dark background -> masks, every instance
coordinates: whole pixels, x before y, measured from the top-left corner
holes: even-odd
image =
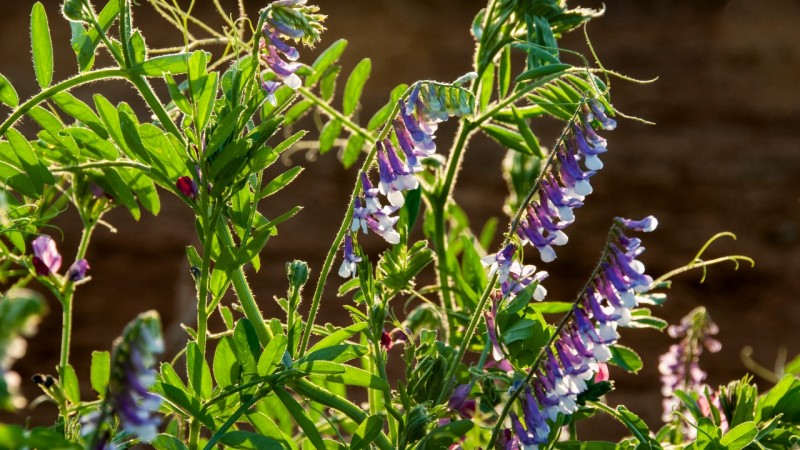
[[[796,1],[609,1],[605,17],[592,21],[587,29],[604,66],[637,78],[660,77],[654,84],[638,85],[613,79],[612,101],[619,110],[657,122],[654,127],[623,119],[615,131],[606,133],[610,149],[603,169],[593,180],[595,191],[569,230],[570,243],[559,251],[559,258],[547,267],[551,274],[546,284],[553,299],[569,299],[589,275],[613,216],[642,217],[651,213],[660,219],[659,230],[643,238],[648,249],[643,258],[651,274],[658,275],[688,262],[707,238],[722,230],[736,233],[738,241],[723,241],[711,247],[708,257],[740,253],[754,258],[757,266],[734,271],[731,263],[711,269],[704,285],[699,283],[700,271],[677,277],[666,305],[655,312],[673,323],[696,306],[704,304],[720,327],[721,353],[702,357],[711,386],[738,378],[747,372],[739,351],[750,344],[759,362],[771,368],[783,347],[791,358],[800,352],[800,157],[800,50],[797,27],[800,7]],[[93,280],[77,292],[72,360],[81,379],[87,382],[90,351],[109,348],[112,340],[137,313],[155,307],[161,314],[172,353],[186,339],[178,324],[194,321],[193,290],[183,249],[194,237],[191,214],[180,203],[165,195],[160,217],[144,216],[136,223],[121,209],[106,217],[118,231],[98,230],[88,252]],[[452,80],[470,70],[473,43],[468,31],[473,15],[484,5],[477,1],[328,0],[318,3],[329,17],[322,48],[340,37],[351,41],[343,59],[345,74],[363,57],[373,58],[372,77],[365,90],[363,118],[383,104],[392,86],[421,79]],[[294,204],[303,204],[305,210],[282,228],[263,253],[264,268],[248,277],[266,316],[277,313],[271,297],[285,293],[284,263],[295,258],[309,261],[314,282],[326,249],[343,214],[355,171],[345,172],[330,153],[312,163],[298,153],[292,160],[308,167],[296,184],[265,205],[266,214],[280,214]],[[505,226],[501,200],[507,191],[498,171],[504,151],[488,140],[476,139],[468,152],[455,196],[470,214],[475,232],[493,215]],[[672,343],[665,333],[624,330],[622,343],[641,352],[646,366],[636,377],[611,369],[618,389],[608,397],[611,404],[624,403],[657,428],[661,410],[656,358]],[[28,40],[30,1],[0,5],[0,70],[16,87],[23,100],[36,92]],[[51,298],[51,308],[25,358],[14,366],[26,381],[25,391],[30,399],[37,393],[28,381],[35,372],[53,373],[58,359],[61,308]],[[56,52],[56,81],[76,72],[67,25],[57,14],[59,1],[46,1]],[[141,1],[134,19],[150,45],[180,45],[180,36]],[[65,236],[58,244],[67,262],[71,262],[80,235],[72,212],[59,221]],[[332,280],[319,320],[341,322],[346,316],[333,292],[337,280]],[[143,112],[142,103],[129,86],[110,83],[101,88],[112,101],[129,101]],[[22,422],[28,415],[45,424],[55,418],[55,409],[44,407],[0,420]],[[624,429],[595,420],[586,426],[586,433],[611,437],[623,435]],[[562,47],[588,53],[581,32],[563,38]],[[197,13],[217,24],[211,1],[198,0]],[[452,126],[437,133],[440,151],[449,148]],[[544,142],[552,142],[554,123],[543,122]],[[361,239],[370,250],[383,249],[378,239]],[[303,60],[309,64],[320,49],[302,50]],[[94,86],[76,92],[88,100]],[[757,376],[758,387],[767,388],[772,384]],[[264,4],[247,2],[252,14]],[[589,1],[569,5],[600,6]]]

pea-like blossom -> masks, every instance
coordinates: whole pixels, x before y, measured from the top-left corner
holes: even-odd
[[[79,259],[74,262],[69,268],[67,274],[69,280],[73,282],[79,281],[85,278],[87,273],[90,268],[88,261],[85,259]]]
[[[352,236],[348,233],[344,239],[344,259],[338,273],[341,277],[345,278],[356,277],[357,264],[363,259],[355,254]]]
[[[151,442],[155,437],[161,420],[156,415],[162,400],[159,396],[147,390],[155,383],[156,373],[154,367],[158,355],[164,351],[159,315],[154,311],[141,314],[126,326],[122,336],[115,344],[112,354],[112,367],[104,403],[100,411],[84,418],[81,433],[84,437],[95,435],[102,421],[109,421],[112,414],[116,416],[122,429],[137,436],[142,442]],[[93,437],[95,445],[104,445],[107,435]]]
[[[62,258],[58,251],[54,240],[50,237],[46,235],[41,235],[33,240],[32,247],[34,255],[32,262],[37,274],[42,276],[46,276],[55,273],[61,268]]]
[[[399,158],[390,140],[386,140],[377,142],[377,158],[380,177],[379,187],[378,188],[381,194],[385,195],[392,206],[399,207],[403,206],[404,200],[403,191],[416,189],[419,185],[418,181],[410,167]]]
[[[513,262],[513,257],[516,251],[516,245],[512,244],[509,244],[499,252],[482,258],[481,261],[484,266],[489,268],[489,275],[492,276],[495,272],[498,273],[498,279],[501,284],[508,281],[509,276]]]

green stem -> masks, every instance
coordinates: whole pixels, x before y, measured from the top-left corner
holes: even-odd
[[[121,160],[116,160],[112,161],[94,161],[86,163],[68,166],[57,167],[50,170],[53,174],[66,173],[77,173],[91,169],[115,167],[126,167],[138,169],[148,173],[151,173],[151,167],[135,161]]]
[[[161,102],[156,95],[146,78],[140,75],[132,75],[127,78],[137,89],[144,100],[157,117],[165,130],[172,134],[184,145],[186,144],[184,136],[172,120]]]
[[[350,402],[345,398],[334,394],[304,379],[291,382],[292,389],[300,395],[310,400],[341,412],[356,423],[360,424],[368,417],[361,408]],[[394,450],[394,447],[382,431],[374,443],[382,450]]]
[[[61,349],[59,367],[59,373],[63,381],[64,370],[69,363],[69,355],[71,343],[72,319],[72,307],[75,288],[75,283],[66,279],[65,288],[60,300],[63,308],[62,338],[61,343]],[[84,259],[91,236],[95,228],[96,221],[89,221],[83,220],[83,229],[75,260]]]
[[[114,68],[116,69],[101,69],[80,74],[60,82],[42,91],[31,98],[18,107],[0,126],[0,136],[5,135],[6,131],[27,113],[31,109],[59,92],[65,91],[74,87],[104,79],[121,78],[125,79],[129,76],[124,69]]]
[[[301,95],[310,100],[320,109],[332,118],[338,120],[354,133],[359,135],[369,141],[373,140],[373,135],[368,131],[362,128],[345,115],[335,109],[327,102],[317,96],[307,88],[300,86],[297,90]]]
[[[266,324],[252,292],[246,279],[243,266],[239,266],[233,273],[232,282],[236,294],[242,306],[245,316],[251,323],[255,329],[262,347],[267,345],[271,339],[271,334]],[[234,248],[234,242],[229,228],[225,226],[221,238],[225,245],[230,248]]]
[[[336,254],[347,231],[351,224],[352,219],[354,202],[362,187],[358,176],[348,204],[346,213],[332,244],[327,254],[316,285],[309,314],[306,325],[304,328],[298,352],[298,357],[304,354],[309,341],[312,328],[320,305],[322,294]],[[359,173],[368,171],[375,157],[377,149],[374,145],[361,167]],[[379,141],[387,136],[391,129],[391,120],[385,126],[377,138],[373,141],[370,134],[366,140],[369,142]],[[389,117],[395,117],[399,111],[399,105],[395,105]],[[409,94],[411,87],[400,97],[404,98]]]

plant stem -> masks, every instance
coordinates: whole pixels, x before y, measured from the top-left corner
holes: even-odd
[[[373,139],[373,135],[368,131],[362,128],[346,116],[332,107],[326,102],[314,94],[307,88],[300,86],[297,90],[301,95],[312,101],[315,105],[332,118],[340,121],[349,129],[354,133],[359,135],[370,141]]]
[[[30,109],[58,93],[80,85],[85,84],[104,79],[121,78],[125,79],[128,75],[124,69],[114,68],[116,69],[102,69],[88,72],[74,76],[58,83],[42,91],[31,98],[18,107],[7,119],[0,124],[0,136],[5,135],[6,131],[27,113]]]
[[[246,279],[243,266],[239,266],[233,273],[232,282],[236,294],[242,306],[245,316],[251,323],[255,329],[262,347],[268,344],[272,336],[266,324],[252,292]],[[235,246],[229,227],[225,226],[221,237],[225,245],[231,248]]]
[[[313,401],[341,412],[356,423],[360,424],[368,417],[361,408],[350,402],[347,399],[334,394],[304,379],[294,381],[290,384],[291,388],[300,395]],[[394,450],[394,447],[382,431],[374,443],[382,450]]]
[[[352,219],[354,202],[359,193],[362,188],[360,178],[361,177],[357,177],[347,208],[345,216],[324,261],[312,300],[311,308],[303,332],[301,341],[298,352],[298,357],[302,356],[305,352],[320,304],[325,285],[337,251],[351,223]],[[375,157],[377,149],[374,145],[372,149],[366,158],[359,171],[359,173],[368,171]],[[369,134],[366,141],[373,143],[385,138],[391,129],[391,120],[384,127],[374,142]],[[394,106],[392,111],[388,117],[395,117],[399,111],[399,104]],[[412,87],[408,88],[401,97],[401,99],[407,97]]]
[[[59,366],[59,373],[63,381],[64,370],[69,363],[69,355],[71,343],[72,319],[72,307],[75,288],[75,283],[65,278],[65,285],[61,301],[63,313],[62,333],[60,359]],[[84,259],[91,236],[95,228],[96,220],[89,220],[83,219],[83,229],[75,260]]]

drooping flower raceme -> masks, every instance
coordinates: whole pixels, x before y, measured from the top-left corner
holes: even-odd
[[[466,90],[452,86],[426,82],[415,84],[407,100],[399,102],[399,112],[392,122],[392,131],[401,152],[398,151],[393,140],[389,138],[376,142],[376,157],[379,175],[379,183],[375,188],[367,173],[360,173],[363,194],[355,199],[351,228],[351,232],[356,232],[360,229],[366,234],[368,229],[379,235],[390,244],[400,243],[400,234],[393,228],[399,217],[391,215],[406,203],[404,192],[419,188],[419,182],[415,174],[423,170],[422,162],[424,158],[433,156],[436,150],[434,133],[439,123],[454,115],[470,114],[474,109],[474,99]],[[383,195],[389,204],[383,206],[378,195]]]
[[[84,422],[81,432],[82,436],[92,436],[100,425],[108,421],[112,414],[118,417],[121,427],[126,431],[135,435],[144,442],[149,442],[155,438],[160,419],[154,415],[160,407],[161,397],[147,390],[155,383],[156,372],[154,368],[158,356],[164,349],[159,316],[154,310],[139,315],[135,320],[127,325],[122,336],[115,344],[112,354],[112,368],[105,398],[106,403],[101,410],[84,418]]]
[[[520,221],[520,225],[517,229],[517,234],[523,244],[529,244],[538,250],[543,262],[549,262],[557,258],[553,246],[561,246],[568,242],[567,236],[563,231],[574,219],[574,209],[582,206],[585,197],[593,192],[589,179],[604,166],[598,156],[607,151],[606,141],[597,135],[592,125],[596,123],[602,128],[608,130],[615,128],[616,123],[605,115],[604,108],[598,101],[592,100],[584,107],[580,122],[573,125],[555,151],[553,168],[543,176],[537,198],[533,199]]]
[[[604,363],[611,358],[610,346],[616,343],[619,338],[617,328],[629,324],[631,320],[631,311],[638,303],[636,294],[649,290],[653,279],[644,273],[644,266],[637,258],[643,251],[640,240],[626,236],[621,229],[640,230],[652,230],[655,226],[655,219],[649,218],[642,221],[629,221],[617,218],[617,226],[596,275],[573,308],[571,319],[549,347],[545,349],[545,359],[537,371],[531,390],[522,401],[525,419],[521,421],[512,417],[513,435],[526,448],[536,448],[545,442],[550,429],[545,419],[554,421],[559,413],[567,415],[575,413],[579,406],[579,396],[587,390],[590,383],[606,379],[607,375],[599,375],[605,370]]]
[[[703,382],[708,374],[700,368],[699,360],[704,348],[713,353],[718,352],[721,348],[721,343],[710,336],[718,334],[718,327],[710,318],[705,308],[698,307],[685,316],[679,325],[673,325],[668,328],[669,335],[674,338],[680,339],[679,343],[671,345],[668,351],[660,356],[658,368],[661,375],[663,402],[663,409],[662,420],[669,422],[673,420],[673,412],[680,407],[680,401],[675,395],[676,390],[680,390],[685,392],[703,394]]]

